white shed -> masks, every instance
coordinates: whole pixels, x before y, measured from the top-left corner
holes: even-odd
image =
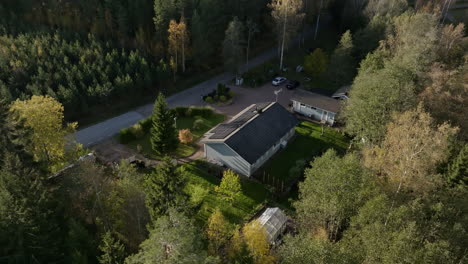
[[[335,121],[336,114],[339,112],[341,105],[340,100],[319,94],[306,91],[305,90],[297,89],[291,99],[293,103],[293,110],[298,113],[317,120],[325,122],[326,124],[333,125]]]
[[[270,244],[274,244],[279,236],[284,233],[288,219],[288,218],[281,209],[276,207],[274,208],[267,208],[263,213],[258,219],[261,225],[265,228],[269,242]]]

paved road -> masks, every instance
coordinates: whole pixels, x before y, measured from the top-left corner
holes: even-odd
[[[104,121],[77,131],[75,135],[77,142],[82,144],[87,147],[102,141],[115,135],[122,129],[130,126],[147,117],[151,114],[153,108],[153,104],[148,104],[126,113]],[[211,91],[220,82],[224,83],[233,79],[235,75],[226,72],[194,86],[193,87],[171,96],[167,98],[168,105],[171,107],[179,106],[204,105],[201,96]],[[274,48],[252,59],[248,65],[243,65],[242,70],[244,71],[259,65],[272,58],[277,55],[277,49]],[[290,45],[292,46],[297,45],[298,39]],[[306,33],[306,37],[312,34],[312,30]]]

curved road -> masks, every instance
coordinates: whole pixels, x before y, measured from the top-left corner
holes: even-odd
[[[151,115],[153,107],[153,104],[148,104],[126,113],[96,124],[77,131],[75,135],[77,142],[82,144],[86,147],[93,145],[118,134],[121,129],[126,128]],[[167,98],[168,105],[171,107],[179,106],[204,105],[201,96],[209,92],[219,83],[224,83],[234,79],[234,74],[226,72],[194,86],[188,89],[173,95]],[[277,51],[276,47],[250,60],[248,65],[243,65],[242,70],[244,71],[259,65],[276,56]],[[308,31],[304,36],[307,37],[312,34],[312,31]],[[291,45],[297,44],[298,40],[296,39]]]

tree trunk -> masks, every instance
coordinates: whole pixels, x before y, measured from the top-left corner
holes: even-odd
[[[280,52],[281,50],[280,57],[280,72],[283,68],[283,62],[284,50],[286,34],[286,29],[287,17],[287,13],[288,12],[284,11],[283,25],[282,40],[281,47]]]
[[[185,36],[182,36],[182,72],[185,73]]]
[[[248,67],[249,59],[249,54],[250,44],[251,32],[249,29],[248,34],[247,46],[246,55],[246,67]]]
[[[320,16],[320,15],[323,3],[323,0],[321,0],[320,6],[317,17],[316,26],[314,37],[314,39],[315,41],[318,33],[319,24]]]

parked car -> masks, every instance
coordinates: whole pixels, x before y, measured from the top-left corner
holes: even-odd
[[[277,77],[273,79],[272,84],[272,85],[277,86],[285,82],[286,80],[286,78],[284,77]]]
[[[286,88],[290,90],[297,88],[300,84],[298,81],[293,80],[289,80],[286,84]]]

